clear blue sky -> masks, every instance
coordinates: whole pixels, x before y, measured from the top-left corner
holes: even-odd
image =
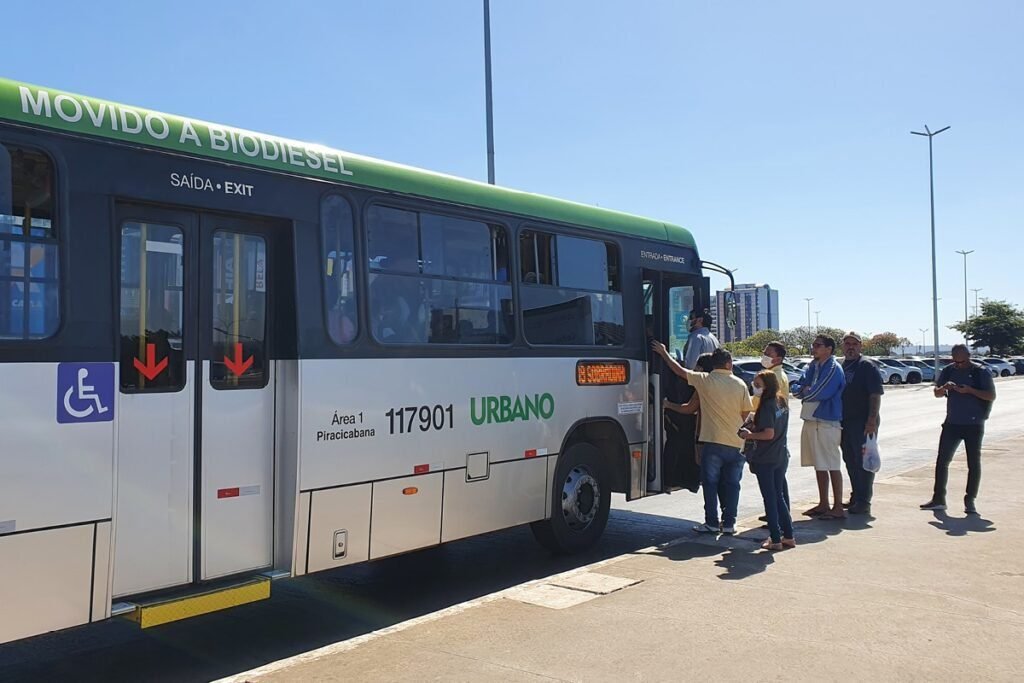
[[[767,282],[780,290],[782,327],[806,324],[806,296],[824,324],[870,332],[890,330],[920,341],[919,328],[932,328],[926,139],[909,135],[911,129],[953,127],[935,139],[940,323],[944,344],[959,336],[945,327],[963,317],[962,249],[970,249],[970,286],[984,288],[980,295],[1024,304],[1024,38],[1024,4],[1011,0],[980,2],[737,2],[492,0],[492,27],[497,179],[500,184],[672,221],[693,230],[704,257],[738,269],[737,280]],[[181,0],[173,3],[107,2],[17,2],[4,7],[0,76],[319,143],[475,179],[486,180],[481,0],[268,2],[227,3]]]

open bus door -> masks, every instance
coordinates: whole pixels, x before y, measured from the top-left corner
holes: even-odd
[[[663,409],[663,401],[667,399],[675,403],[686,403],[692,396],[694,390],[648,349],[648,434],[645,494],[651,494],[685,488],[696,491],[700,479],[695,457],[696,418]],[[670,352],[681,362],[689,333],[690,311],[698,307],[707,307],[706,296],[702,296],[701,278],[690,275],[644,269],[643,274],[644,312],[647,337],[664,341]]]

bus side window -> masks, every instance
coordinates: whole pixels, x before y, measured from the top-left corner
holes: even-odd
[[[509,283],[509,250],[507,233],[503,227],[472,219],[384,207],[372,207],[368,214],[367,235],[370,270],[369,302],[372,334],[377,341],[387,344],[403,343],[412,344],[508,344],[514,335],[506,312],[511,309],[511,287]]]
[[[358,322],[356,288],[353,217],[350,205],[344,198],[337,195],[329,195],[321,201],[321,215],[323,267],[324,308],[328,334],[336,344],[344,345],[352,342],[358,334]]]
[[[623,345],[625,338],[622,298],[620,284],[619,251],[616,245],[598,240],[528,230],[520,234],[521,277],[521,298],[525,335],[529,343],[548,345],[606,346]]]
[[[59,248],[54,217],[54,174],[52,162],[42,153],[31,149],[0,144],[0,340],[27,340],[48,338],[55,333],[60,324],[59,279]]]

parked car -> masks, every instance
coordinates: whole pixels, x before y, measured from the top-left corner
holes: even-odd
[[[795,366],[783,361],[782,366],[788,380],[791,384],[796,381],[797,383],[802,377],[803,371]]]
[[[899,384],[904,382],[902,371],[898,368],[882,363],[876,358],[863,356],[869,362],[879,371],[883,383],[888,384]]]
[[[900,359],[903,363],[917,368],[921,371],[922,381],[933,382],[935,378],[935,374],[934,361],[931,362],[917,359]]]
[[[922,373],[919,368],[905,364],[899,360],[891,358],[879,358],[878,361],[882,364],[895,369],[898,372],[890,375],[887,381],[891,384],[896,384],[905,383],[916,384],[922,382]]]
[[[992,357],[978,358],[981,362],[997,369],[1000,376],[1005,377],[1011,376],[1016,374],[1016,369],[1014,365],[1006,360],[1007,359]]]
[[[748,390],[752,390],[752,382],[757,373],[763,369],[759,359],[740,358],[733,360],[733,372],[734,376],[738,377],[746,383]]]
[[[1016,370],[1016,375],[1024,375],[1024,357],[1016,357],[1008,359],[1014,366]]]
[[[743,379],[748,385],[748,387],[752,386],[753,377],[764,369],[759,359],[741,358],[743,359],[734,359],[733,366],[733,374]],[[788,380],[791,384],[800,380],[802,373],[791,366],[787,368],[784,362],[783,367]]]

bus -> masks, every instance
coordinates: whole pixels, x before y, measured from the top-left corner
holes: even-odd
[[[650,362],[649,337],[684,345],[691,309],[711,307],[708,284],[692,233],[676,225],[398,165],[324,147],[8,80],[0,80],[0,600],[0,643],[121,615],[147,627],[269,597],[271,580],[333,569],[528,523],[539,541],[556,552],[575,552],[597,541],[606,524],[613,491],[634,500],[675,487],[676,459],[693,456],[665,446],[661,401],[668,373]]]

